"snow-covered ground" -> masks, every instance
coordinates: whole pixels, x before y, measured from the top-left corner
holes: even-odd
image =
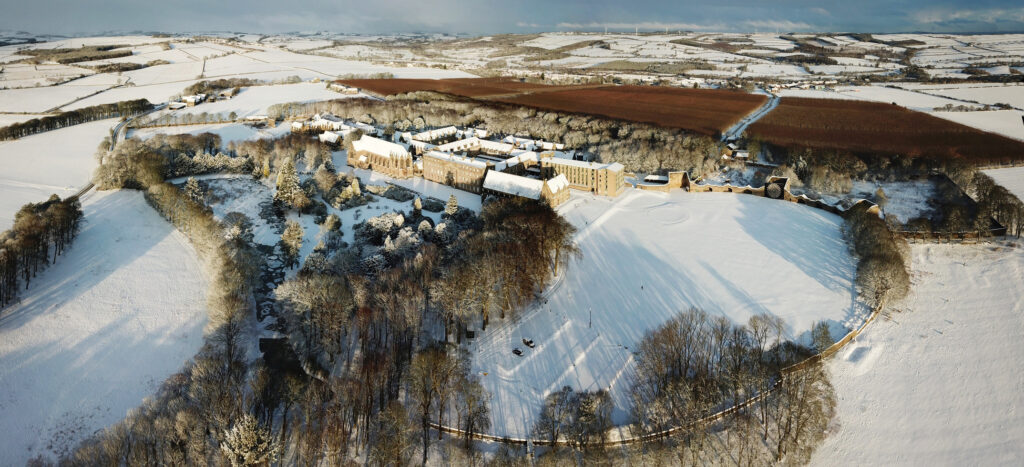
[[[128,130],[127,136],[146,140],[157,134],[166,134],[170,135],[212,133],[219,135],[224,146],[231,142],[278,138],[290,132],[290,126],[285,124],[272,128],[256,128],[240,123],[227,123],[225,124],[205,124],[135,129]]]
[[[179,115],[186,114],[199,114],[203,113],[228,115],[232,112],[236,113],[239,118],[261,114],[265,115],[269,106],[281,103],[322,101],[350,97],[331,90],[327,90],[324,83],[299,83],[268,86],[255,86],[243,88],[239,94],[232,98],[185,108],[174,113]]]
[[[983,171],[988,175],[997,183],[1001,185],[1015,195],[1019,199],[1024,201],[1024,167],[1016,167],[1012,168],[989,170]]]
[[[55,193],[63,197],[73,193],[88,183],[96,166],[94,155],[99,144],[116,123],[115,119],[97,121],[33,135],[16,140],[0,142],[0,231],[8,229],[12,225],[14,215],[21,206],[27,203],[45,201],[50,195]]]
[[[842,238],[840,217],[804,206],[752,196],[729,194],[691,194],[680,191],[667,194],[629,189],[615,200],[577,193],[559,211],[579,229],[576,239],[584,257],[570,264],[563,277],[550,288],[538,306],[525,312],[518,322],[494,320],[484,334],[469,344],[474,356],[473,368],[492,397],[490,404],[494,435],[528,436],[545,397],[566,385],[583,390],[609,389],[616,407],[613,417],[617,423],[625,422],[632,357],[630,349],[649,331],[680,311],[695,306],[744,324],[752,315],[766,311],[783,319],[789,336],[805,340],[814,322],[829,321],[836,336],[862,322],[867,310],[857,302],[853,284],[855,262]],[[535,340],[536,348],[522,346],[522,338]],[[511,353],[517,346],[525,352],[521,358]]]
[[[953,112],[930,112],[932,115],[968,126],[1024,141],[1024,125],[1022,119],[1024,112],[1017,110],[993,110],[991,111]]]
[[[150,395],[197,351],[201,344],[206,317],[205,302],[206,279],[189,243],[145,202],[140,191],[92,192],[83,203],[85,223],[74,245],[22,293],[22,301],[0,313],[0,433],[0,465],[20,465],[40,454],[50,458],[64,452],[91,434],[118,421]]]
[[[812,465],[1021,465],[1024,461],[1024,366],[1024,276],[1024,248],[1008,247],[997,244],[973,245],[912,245],[913,291],[890,320],[880,319],[828,363],[838,398],[837,425],[813,458]]]

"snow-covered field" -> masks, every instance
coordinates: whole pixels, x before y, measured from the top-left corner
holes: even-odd
[[[206,318],[205,299],[206,281],[189,243],[147,205],[139,191],[92,192],[83,203],[85,218],[83,228],[72,248],[22,292],[22,301],[0,314],[0,434],[0,465],[21,465],[38,454],[48,457],[63,453],[94,432],[117,422],[156,390],[167,377],[179,369],[200,348]]]
[[[1024,167],[1016,167],[1012,168],[989,170],[983,171],[988,175],[997,183],[1001,185],[1015,195],[1019,199],[1024,201]]]
[[[33,135],[16,140],[0,142],[0,232],[12,226],[14,213],[25,203],[45,201],[50,195],[55,193],[63,197],[73,193],[89,182],[96,164],[94,154],[99,144],[116,123],[116,119],[97,121]]]
[[[295,102],[311,102],[344,98],[348,96],[326,89],[325,83],[300,83],[293,84],[266,86],[255,86],[243,88],[239,94],[230,99],[201,104],[194,107],[187,107],[175,113],[180,114],[199,114],[203,113],[227,115],[234,111],[240,119],[252,115],[266,114],[267,108],[275,104]]]
[[[828,363],[838,398],[837,425],[813,458],[812,465],[1022,465],[1024,455],[1024,342],[1024,249],[993,244],[974,245],[912,245],[913,291],[890,320],[881,319],[867,328],[866,332]]]
[[[956,112],[930,112],[932,115],[968,126],[1024,141],[1024,125],[1022,119],[1024,112],[1016,110],[993,110],[991,111]]]
[[[584,390],[609,389],[616,406],[613,417],[617,423],[625,422],[632,357],[631,349],[645,333],[691,305],[745,324],[752,315],[766,311],[785,320],[789,336],[805,340],[814,322],[828,321],[837,336],[861,322],[867,311],[857,302],[853,284],[855,263],[840,235],[840,217],[804,206],[746,195],[663,193],[629,190],[615,200],[577,193],[559,210],[579,229],[577,240],[584,258],[569,265],[564,277],[554,284],[537,307],[526,312],[518,322],[494,320],[483,335],[469,344],[474,356],[473,369],[491,394],[492,434],[516,436],[528,435],[546,395],[567,385]],[[536,348],[522,346],[522,338],[535,340]],[[525,352],[520,358],[511,353],[518,346]]]

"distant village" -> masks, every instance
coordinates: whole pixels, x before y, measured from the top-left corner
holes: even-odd
[[[307,120],[292,122],[292,132],[318,135],[321,142],[338,147],[348,135],[358,131],[362,137],[352,142],[346,164],[355,168],[371,170],[398,179],[418,177],[480,195],[503,197],[521,197],[542,201],[555,208],[567,201],[570,188],[615,198],[625,188],[624,167],[617,163],[605,164],[585,160],[573,150],[566,151],[563,144],[512,136],[493,139],[486,129],[447,127],[415,133],[397,132],[387,139],[377,127],[362,123],[345,121],[330,114],[318,114]]]

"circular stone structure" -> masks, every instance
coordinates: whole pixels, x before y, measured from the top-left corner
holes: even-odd
[[[527,438],[547,395],[567,385],[577,390],[608,389],[614,402],[613,423],[628,423],[629,377],[633,369],[632,348],[648,332],[681,311],[694,306],[741,324],[757,313],[769,313],[784,319],[789,337],[808,344],[811,327],[821,320],[829,323],[835,337],[860,324],[871,310],[858,303],[854,283],[856,263],[842,237],[840,216],[797,204],[747,194],[687,193],[681,190],[670,193],[631,190],[615,199],[576,194],[558,211],[579,229],[575,239],[584,256],[571,264],[538,302],[517,320],[493,321],[490,327],[469,345],[473,355],[473,369],[491,396],[491,435]],[[522,339],[534,340],[534,349],[522,345]],[[512,349],[521,348],[522,356],[513,355]]]

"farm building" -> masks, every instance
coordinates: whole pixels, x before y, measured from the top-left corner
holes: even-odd
[[[455,187],[467,191],[479,194],[488,168],[487,163],[471,158],[452,155],[437,151],[429,151],[422,157],[422,172],[425,179]]]
[[[487,171],[482,187],[483,193],[495,196],[504,197],[517,196],[546,202],[552,207],[556,207],[567,201],[569,196],[569,183],[563,174],[545,181],[496,171]]]
[[[606,164],[551,157],[551,153],[542,153],[540,162],[542,176],[546,179],[553,178],[558,175],[565,175],[572,188],[592,192],[599,195],[615,197],[621,193],[624,183],[624,167],[618,163]]]
[[[352,148],[348,156],[348,165],[359,168],[372,170],[396,178],[409,178],[414,174],[412,157],[406,149],[400,145],[365,135],[352,143]]]

